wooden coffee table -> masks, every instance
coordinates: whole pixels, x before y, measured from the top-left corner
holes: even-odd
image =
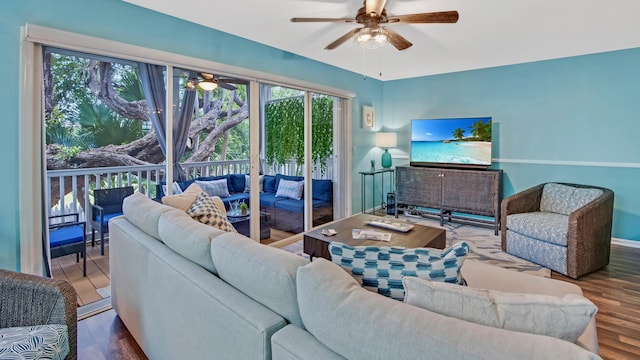
[[[410,248],[428,247],[440,249],[444,249],[446,242],[446,231],[442,229],[413,224],[414,228],[408,232],[404,233],[383,228],[366,225],[365,222],[373,218],[378,219],[381,218],[373,215],[359,214],[354,216],[336,221],[315,229],[308,232],[304,233],[303,242],[304,253],[308,254],[310,258],[317,257],[322,257],[331,261],[331,256],[328,249],[328,244],[333,241],[337,241],[354,246],[364,245],[369,246],[400,246]],[[389,242],[370,240],[357,240],[352,238],[352,229],[374,229],[378,231],[393,233]],[[323,229],[335,229],[338,233],[333,236],[325,236],[322,232]],[[401,222],[394,219],[393,222]]]

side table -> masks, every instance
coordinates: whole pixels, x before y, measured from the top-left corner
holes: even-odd
[[[381,191],[382,189],[381,206],[385,205],[384,204],[384,196],[385,192],[384,187],[384,180],[385,174],[389,174],[389,184],[390,182],[389,192],[393,192],[394,186],[394,181],[395,169],[391,168],[386,168],[382,169],[376,169],[369,171],[363,171],[359,172],[361,176],[361,185],[362,213],[366,213],[366,178],[371,175],[372,179],[372,190],[371,194],[372,198],[372,214],[375,209],[375,191],[376,175],[380,173],[381,181]]]

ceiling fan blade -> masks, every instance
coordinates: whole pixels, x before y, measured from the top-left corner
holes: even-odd
[[[406,49],[414,45],[405,38],[399,34],[388,27],[384,27],[382,28],[388,32],[388,40],[396,49],[401,51]]]
[[[356,23],[357,21],[356,19],[346,18],[341,18],[343,19],[337,18],[291,18],[290,21],[295,23],[296,22],[324,22],[345,23]]]
[[[447,11],[445,12],[437,12],[425,13],[402,15],[389,17],[388,20],[389,23],[399,24],[418,23],[455,23],[459,20],[459,15],[457,11]]]
[[[365,0],[365,8],[366,14],[370,14],[373,13],[377,14],[377,17],[381,15],[386,3],[386,0]]]
[[[325,47],[325,50],[331,50],[336,48],[357,34],[361,29],[362,28],[356,28],[336,40]]]
[[[216,80],[216,84],[217,83],[219,87],[229,90],[233,91],[238,89],[236,87],[228,83],[218,80]]]

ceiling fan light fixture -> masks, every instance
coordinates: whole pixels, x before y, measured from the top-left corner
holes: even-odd
[[[198,83],[198,86],[202,89],[206,91],[211,91],[217,88],[218,86],[218,84],[212,79],[205,79]]]
[[[379,48],[383,46],[388,42],[389,36],[387,31],[380,27],[364,27],[358,34],[354,39],[357,44],[366,49],[375,49]]]

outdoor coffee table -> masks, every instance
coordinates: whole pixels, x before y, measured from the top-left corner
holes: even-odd
[[[428,247],[440,249],[444,249],[446,242],[446,231],[442,229],[415,224],[413,224],[413,229],[407,232],[400,232],[383,228],[367,225],[366,222],[372,219],[382,219],[376,216],[363,214],[359,214],[354,216],[336,221],[321,227],[316,228],[308,232],[304,233],[303,242],[304,253],[308,254],[310,258],[317,257],[322,257],[331,261],[331,256],[328,249],[328,243],[336,241],[355,246],[363,245],[368,246],[400,246],[410,248]],[[352,229],[359,229],[376,230],[382,232],[388,232],[392,234],[390,241],[362,240],[352,238]],[[327,236],[322,233],[322,230],[335,229],[338,233],[333,236]],[[401,222],[394,219],[393,222]]]
[[[249,237],[250,231],[250,221],[251,213],[249,209],[244,216],[240,210],[231,210],[227,212],[227,217],[232,225],[234,226],[239,233]],[[268,218],[269,214],[265,212],[260,211],[260,240],[266,239],[271,237],[271,230],[268,224]]]

